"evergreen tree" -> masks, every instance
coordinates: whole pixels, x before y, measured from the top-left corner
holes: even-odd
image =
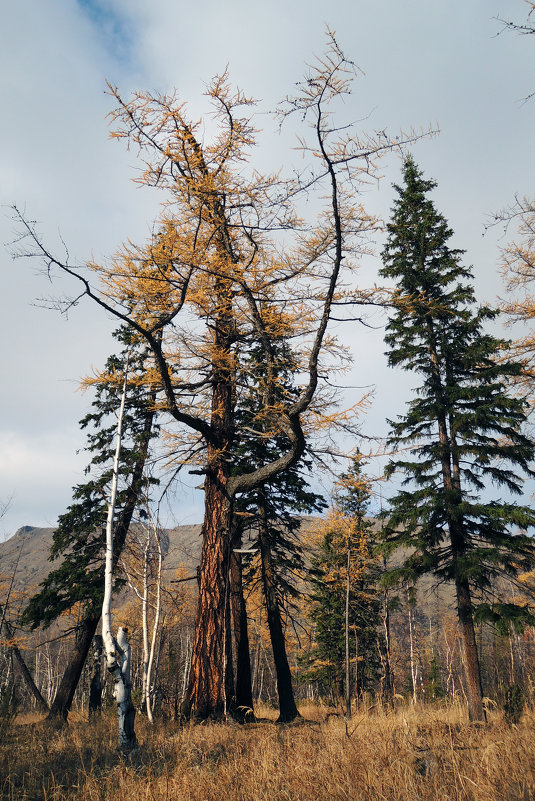
[[[338,697],[345,693],[348,701],[350,688],[345,679],[346,674],[347,648],[354,656],[354,684],[357,695],[377,687],[380,670],[379,641],[380,609],[381,605],[378,586],[381,570],[379,560],[373,555],[375,535],[372,521],[366,516],[371,495],[370,482],[364,475],[362,458],[358,455],[347,472],[341,476],[332,514],[325,521],[321,542],[312,562],[313,585],[311,617],[315,625],[315,647],[310,655],[308,675],[318,681]]]
[[[105,522],[107,511],[107,494],[111,476],[116,423],[114,418],[120,403],[121,388],[110,378],[122,372],[127,351],[131,352],[129,363],[130,384],[128,390],[124,421],[124,446],[121,451],[120,474],[122,479],[117,500],[118,514],[114,525],[115,535],[114,559],[117,564],[140,494],[147,481],[144,471],[150,440],[155,434],[154,394],[144,380],[148,365],[148,351],[132,344],[129,330],[122,328],[114,334],[123,346],[122,353],[109,357],[103,374],[111,379],[98,381],[91,412],[80,421],[81,427],[87,430],[87,449],[92,458],[86,470],[88,481],[73,487],[73,502],[65,513],[59,517],[50,552],[51,562],[61,557],[61,564],[52,570],[23,610],[22,622],[34,629],[41,625],[47,627],[65,611],[79,605],[79,617],[75,632],[75,645],[50,711],[50,717],[66,718],[94,635],[100,618],[104,588]]]
[[[279,721],[288,722],[298,716],[292,685],[291,674],[286,652],[284,617],[292,612],[291,599],[298,594],[296,580],[305,567],[299,536],[301,521],[299,516],[321,511],[326,506],[323,498],[311,490],[303,473],[311,471],[311,458],[304,456],[297,464],[278,474],[257,488],[236,498],[235,507],[238,529],[247,533],[253,548],[257,547],[259,556],[247,573],[248,582],[260,581],[264,599],[276,673],[279,702]],[[241,472],[252,471],[267,463],[289,447],[284,435],[270,436],[269,421],[266,416],[265,380],[261,350],[252,350],[243,379],[237,410],[242,430],[251,432],[241,442],[235,453],[235,467]],[[273,355],[277,379],[277,397],[270,400],[272,405],[297,394],[293,384],[293,370],[295,366],[284,342],[277,342],[273,350]]]
[[[505,612],[519,619],[527,610],[499,603],[489,604],[481,596],[499,573],[514,574],[519,567],[530,565],[535,554],[531,539],[519,532],[535,524],[535,514],[528,508],[512,501],[522,490],[522,473],[531,473],[529,466],[534,456],[534,446],[520,430],[525,420],[525,403],[508,392],[509,379],[519,373],[520,367],[502,356],[507,343],[484,332],[483,325],[495,318],[496,312],[476,305],[470,270],[461,264],[462,252],[448,246],[453,232],[428,196],[436,183],[425,180],[410,156],[404,163],[403,186],[398,187],[383,257],[382,275],[395,281],[394,310],[387,325],[388,364],[413,371],[422,379],[405,415],[391,423],[391,443],[397,448],[410,448],[410,455],[391,461],[387,474],[399,471],[404,475],[402,488],[392,500],[386,536],[389,550],[402,546],[408,554],[392,576],[413,581],[421,574],[433,572],[439,580],[451,580],[455,584],[457,611],[464,644],[470,719],[484,718],[480,672],[474,629],[474,618],[486,616],[495,619]],[[501,489],[507,496],[486,500],[492,486]]]

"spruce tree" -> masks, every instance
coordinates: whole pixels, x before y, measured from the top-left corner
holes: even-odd
[[[457,612],[464,645],[470,719],[484,719],[480,670],[473,622],[484,617],[495,619],[505,613],[520,619],[527,610],[497,602],[487,604],[485,594],[497,576],[530,566],[535,555],[532,541],[524,532],[535,523],[533,510],[513,501],[522,491],[522,474],[530,474],[535,445],[521,432],[526,412],[524,401],[509,392],[510,379],[521,369],[504,355],[507,343],[485,332],[484,325],[494,319],[497,312],[476,305],[471,271],[461,264],[462,251],[449,247],[452,231],[428,195],[437,184],[425,179],[410,156],[403,166],[403,186],[395,186],[397,194],[384,250],[382,276],[394,280],[394,309],[388,322],[386,337],[389,365],[414,372],[421,380],[405,414],[391,424],[391,445],[409,452],[389,463],[388,475],[398,471],[403,475],[402,488],[391,500],[386,537],[389,549],[404,547],[403,563],[392,575],[412,581],[430,571],[441,581],[452,581],[455,587]]]
[[[304,560],[299,536],[301,521],[299,516],[319,512],[326,507],[323,498],[311,489],[305,477],[312,469],[311,457],[303,456],[297,464],[278,474],[257,488],[236,498],[235,507],[238,530],[246,531],[253,549],[258,549],[258,558],[246,573],[247,583],[259,582],[263,593],[275,667],[279,705],[279,722],[289,722],[298,716],[286,650],[284,617],[292,613],[292,600],[298,593],[297,578],[304,568]],[[268,462],[289,447],[283,434],[273,437],[270,433],[269,420],[266,416],[265,379],[261,349],[252,349],[247,364],[247,370],[243,373],[236,414],[242,429],[249,432],[241,441],[234,455],[235,468],[242,472],[251,471]],[[298,396],[293,383],[294,363],[284,341],[278,341],[272,349],[277,379],[277,397],[270,399],[273,407],[285,397]]]

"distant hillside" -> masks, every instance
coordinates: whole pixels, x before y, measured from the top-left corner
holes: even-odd
[[[23,526],[8,540],[0,544],[0,579],[9,579],[16,569],[14,588],[28,593],[43,581],[56,564],[48,560],[54,532],[54,528],[38,528],[30,526]],[[169,546],[164,563],[165,571],[174,571],[181,564],[188,569],[194,569],[199,562],[201,546],[200,533],[201,525],[183,525],[167,531]]]
[[[8,540],[0,544],[0,579],[10,579],[16,566],[14,588],[28,595],[43,581],[54,566],[48,559],[54,529],[23,526]],[[181,565],[188,571],[194,572],[200,560],[201,544],[201,525],[182,525],[166,531],[169,546],[164,561],[164,571],[168,576]],[[428,575],[418,582],[418,599],[421,613],[431,618],[437,616],[438,612],[448,607],[453,608],[454,597],[452,586],[446,583],[436,588],[434,579]],[[312,517],[303,517],[302,524],[304,529],[309,529],[317,520]]]

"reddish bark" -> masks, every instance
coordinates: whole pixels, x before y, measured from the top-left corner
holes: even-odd
[[[229,539],[231,506],[225,490],[226,484],[224,471],[220,468],[216,474],[208,473],[205,482],[205,513],[202,531],[202,547],[199,577],[199,593],[189,686],[183,709],[184,714],[197,718],[221,718],[227,713],[226,682],[226,630],[230,543]]]
[[[483,697],[479,658],[477,648],[473,618],[471,595],[467,580],[456,580],[457,609],[463,642],[465,661],[465,674],[467,686],[469,721],[486,721],[486,716],[482,701]]]

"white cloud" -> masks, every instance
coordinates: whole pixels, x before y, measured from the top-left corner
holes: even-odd
[[[47,526],[55,525],[58,514],[65,510],[71,499],[71,486],[83,479],[84,455],[75,453],[81,444],[78,432],[67,428],[62,430],[49,431],[27,436],[20,432],[0,430],[0,482],[2,503],[10,501],[7,511],[0,524],[5,533],[12,533],[22,525]]]

